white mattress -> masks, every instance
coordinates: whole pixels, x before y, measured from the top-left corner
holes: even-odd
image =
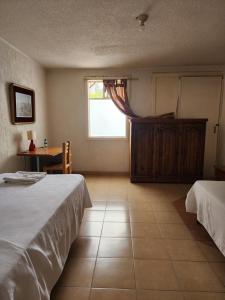
[[[190,190],[187,195],[186,202],[186,211],[188,212],[197,213],[197,218],[200,223],[205,227],[209,234],[212,238],[217,246],[225,257],[225,181],[196,181]]]
[[[81,175],[47,175],[45,178],[34,184],[29,186],[8,184],[3,183],[2,178],[8,174],[0,174],[0,300],[23,300],[27,299],[38,300],[45,300],[50,299],[50,292],[60,275],[66,260],[71,244],[78,235],[80,224],[83,214],[84,208],[92,206],[84,179]]]

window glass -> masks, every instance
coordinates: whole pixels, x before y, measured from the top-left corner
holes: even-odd
[[[120,112],[111,99],[105,89],[102,80],[88,80],[88,94],[89,116],[89,137],[114,138],[118,137],[119,138],[126,138],[126,116]]]

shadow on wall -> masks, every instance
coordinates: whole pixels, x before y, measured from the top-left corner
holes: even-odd
[[[1,172],[14,172],[19,170],[23,170],[24,168],[24,160],[22,158],[15,155],[12,155],[6,158],[3,162],[0,169]],[[16,169],[15,167],[16,165]]]
[[[13,143],[16,147],[17,154],[19,152],[21,152],[22,146],[22,142],[23,138],[22,133],[18,132],[19,133],[15,133],[13,136]]]
[[[17,153],[21,151],[22,147],[23,135],[21,132],[17,132],[12,135],[12,146],[14,150],[15,148],[15,154],[13,154],[9,156],[3,161],[1,166],[0,168],[2,172],[11,172],[24,169],[24,162],[22,158],[17,156]]]
[[[8,117],[11,123],[11,106],[9,92],[9,87],[11,83],[12,82],[6,82],[5,85],[5,92],[7,103],[8,113]]]

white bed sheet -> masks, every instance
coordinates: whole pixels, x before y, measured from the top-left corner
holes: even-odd
[[[212,238],[217,246],[225,257],[225,181],[196,181],[189,191],[187,195],[186,202],[186,212],[197,213],[197,218],[200,223],[205,227],[209,234]]]
[[[10,174],[0,174],[0,299],[3,300],[45,300],[50,299],[50,292],[60,275],[66,260],[71,245],[78,234],[81,220],[83,215],[84,209],[91,206],[91,202],[84,178],[80,175],[48,175],[36,183],[28,186],[21,185],[7,184],[3,182],[2,178]]]

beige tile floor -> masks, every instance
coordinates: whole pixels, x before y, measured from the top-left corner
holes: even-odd
[[[85,211],[79,237],[73,244],[64,270],[52,293],[51,300],[204,300],[220,300],[225,299],[225,259],[216,247],[204,229],[196,223],[195,215],[187,214],[184,207],[185,195],[189,188],[189,185],[161,184],[130,184],[128,177],[100,177],[90,176],[86,178],[91,198],[93,202],[93,207]]]

